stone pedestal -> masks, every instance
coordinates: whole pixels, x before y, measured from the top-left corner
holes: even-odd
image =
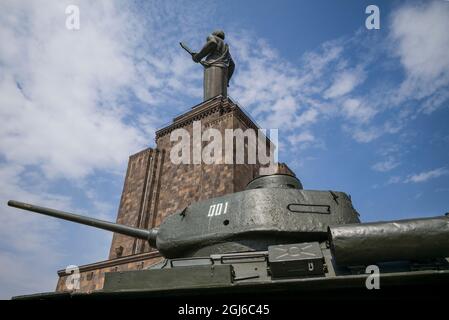
[[[220,95],[223,97],[227,97],[227,78],[228,80],[227,72],[227,68],[213,66],[204,69],[204,101],[205,101]]]

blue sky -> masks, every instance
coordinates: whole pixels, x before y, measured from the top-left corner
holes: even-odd
[[[2,1],[0,15],[0,168],[0,297],[55,289],[57,270],[71,264],[79,265],[106,259],[111,238],[109,233],[17,211],[6,207],[6,200],[13,199],[74,211],[109,220],[115,220],[128,156],[154,144],[154,131],[202,100],[202,72],[178,46],[178,41],[186,41],[193,48],[200,47],[208,33],[217,28],[225,30],[237,68],[229,92],[264,129],[279,128],[279,158],[296,172],[306,189],[340,190],[349,193],[363,221],[389,220],[410,217],[441,215],[449,210],[449,107],[449,1],[368,1],[227,1],[220,2],[144,1]],[[80,7],[81,30],[71,32],[65,28],[65,9],[71,3]],[[365,7],[374,3],[380,8],[381,30],[366,30]]]

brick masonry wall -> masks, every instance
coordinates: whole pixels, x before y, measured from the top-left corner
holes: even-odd
[[[148,178],[150,178],[153,161],[156,157],[156,153],[154,149],[149,148],[134,155],[130,156],[123,190],[116,222],[122,224],[136,227],[140,226],[142,218],[145,202],[145,197],[148,186]],[[114,233],[111,247],[109,257],[111,259],[136,253],[137,239],[119,234]]]

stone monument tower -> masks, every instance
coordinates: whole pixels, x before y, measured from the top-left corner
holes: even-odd
[[[168,125],[156,132],[156,146],[130,155],[117,217],[117,223],[148,229],[158,226],[166,216],[184,208],[194,202],[243,190],[248,183],[259,174],[260,163],[247,164],[226,163],[216,164],[175,164],[170,159],[170,152],[173,146],[170,135],[174,130],[181,128],[192,134],[194,122],[200,123],[202,131],[212,128],[217,130],[224,136],[227,129],[244,131],[250,128],[257,131],[258,126],[239,105],[227,97],[227,88],[234,69],[234,63],[229,53],[229,48],[224,42],[224,32],[218,31],[209,36],[206,45],[199,53],[191,52],[194,61],[201,62],[205,68],[204,73],[204,101],[177,117]],[[88,291],[102,288],[105,272],[142,269],[163,259],[157,250],[149,248],[144,241],[118,234],[114,234],[109,253],[109,259],[79,267],[80,273],[80,291]],[[60,270],[57,291],[64,291],[67,274],[64,270]],[[277,164],[277,172],[294,174],[285,164]],[[244,145],[244,153],[248,153],[248,141]],[[191,147],[195,147],[195,142],[192,136]],[[205,57],[205,61],[200,61]]]

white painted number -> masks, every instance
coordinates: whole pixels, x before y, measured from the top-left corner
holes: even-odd
[[[223,203],[219,203],[211,205],[210,205],[208,213],[208,217],[218,216],[222,214],[227,214],[228,202],[225,202],[223,207]]]

